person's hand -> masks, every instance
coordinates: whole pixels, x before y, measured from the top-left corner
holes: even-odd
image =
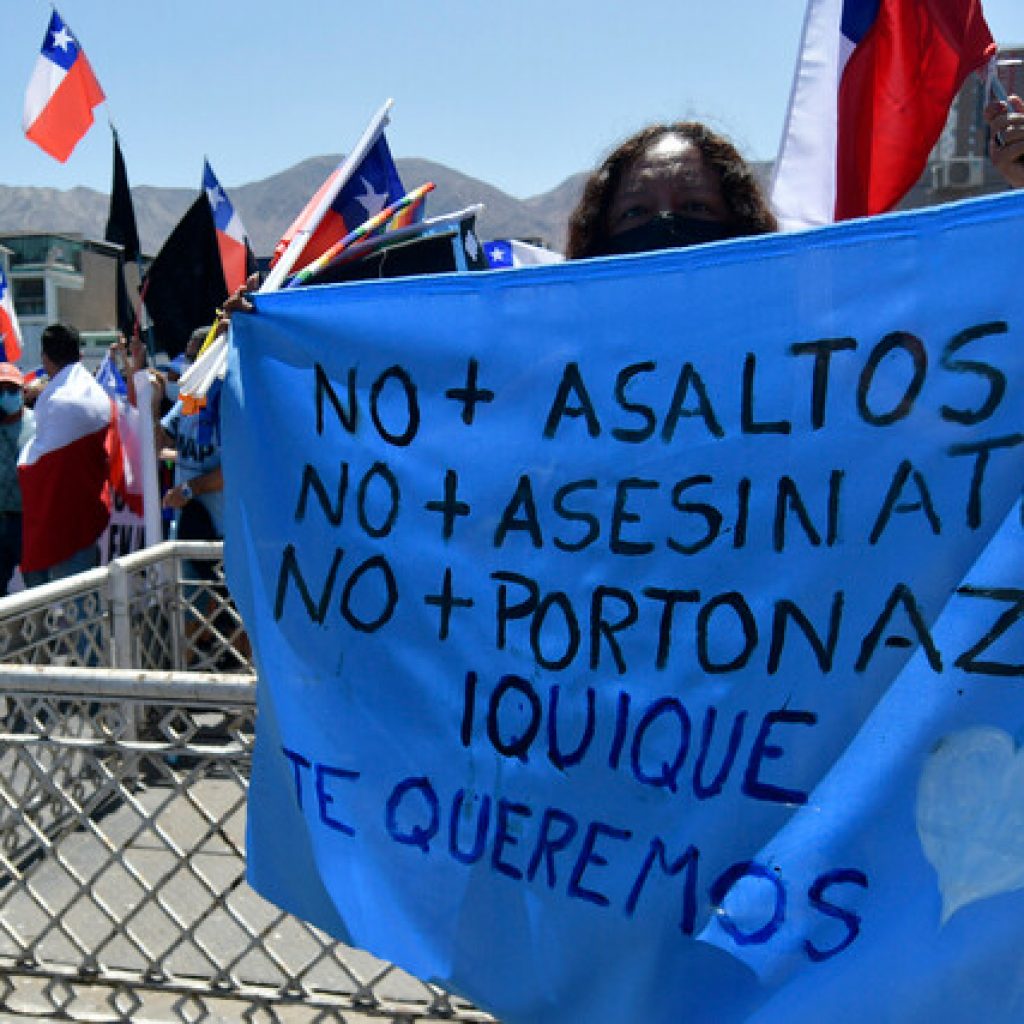
[[[989,152],[994,165],[1011,186],[1018,188],[1024,187],[1024,100],[1014,95],[1009,97],[1009,104],[996,100],[985,107],[984,116],[992,134]]]
[[[44,377],[39,377],[25,384],[24,391],[24,403],[27,407],[32,408],[38,398],[45,389],[48,383],[48,378]]]
[[[231,316],[237,312],[248,313],[253,311],[254,307],[247,294],[258,289],[260,282],[258,273],[254,273],[248,277],[245,283],[237,289],[225,302],[221,310],[221,315],[218,320],[216,335],[218,337],[227,331]]]
[[[182,492],[182,485],[177,485],[168,490],[164,496],[162,503],[164,508],[180,509],[185,507],[189,500]]]
[[[140,337],[133,337],[128,346],[129,364],[133,373],[138,371],[144,369],[147,364],[147,351],[145,345]]]
[[[108,351],[112,363],[122,375],[126,373],[128,365],[126,345],[122,334],[118,340],[110,344]]]

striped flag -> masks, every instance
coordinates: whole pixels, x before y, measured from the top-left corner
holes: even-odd
[[[22,348],[20,329],[8,278],[2,267],[0,267],[0,343],[2,343],[3,357],[2,361],[16,363],[21,358]]]
[[[215,175],[208,161],[204,161],[202,188],[208,200],[213,218],[227,293],[231,294],[244,283],[248,275],[248,252],[246,231],[233,205]]]
[[[917,181],[944,126],[954,97],[969,73],[985,64],[996,50],[978,0],[809,0],[801,49],[772,188],[772,203],[784,229],[797,229],[891,210]]]
[[[77,40],[54,9],[25,97],[23,125],[26,135],[46,152],[61,162],[66,161],[77,144],[94,122],[92,109],[104,101],[105,96]]]
[[[340,190],[302,251],[301,258],[294,269],[300,269],[321,255],[361,224],[401,198],[406,191],[400,179],[384,135],[380,134],[367,153]],[[332,172],[286,231],[276,247],[272,263],[278,260],[294,236],[306,227],[323,199],[336,183],[344,167],[343,163]]]

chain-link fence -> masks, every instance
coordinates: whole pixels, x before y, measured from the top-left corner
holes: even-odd
[[[79,1021],[251,1021],[488,1020],[473,1007],[366,954],[344,946],[269,904],[247,887],[244,876],[244,818],[255,715],[254,685],[245,633],[223,585],[219,544],[165,544],[83,575],[0,600],[0,684],[4,698],[0,723],[0,1011]]]

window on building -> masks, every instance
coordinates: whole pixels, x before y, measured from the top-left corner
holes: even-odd
[[[81,254],[83,242],[65,237],[45,234],[45,235],[2,236],[3,243],[12,253],[10,261],[12,269],[23,267],[51,267],[55,269],[81,271]]]
[[[16,278],[11,281],[16,313],[19,317],[42,316],[46,314],[45,285],[43,278]]]

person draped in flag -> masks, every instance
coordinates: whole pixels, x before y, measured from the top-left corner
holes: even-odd
[[[50,382],[35,403],[36,434],[21,453],[17,467],[23,502],[22,570],[26,585],[31,587],[69,576],[96,566],[99,560],[98,540],[109,520],[108,486],[110,458],[108,448],[112,411],[111,399],[82,364],[80,335],[75,328],[62,324],[50,324],[41,335],[42,362]]]
[[[729,141],[697,121],[648,126],[621,143],[587,179],[581,199],[569,219],[567,257],[571,259],[659,250],[777,231],[777,222],[749,166]]]
[[[994,165],[1010,185],[1016,188],[1024,188],[1024,101],[1019,96],[1010,95],[1006,102],[996,101],[989,104],[985,111],[985,119],[991,131],[989,153]]]

